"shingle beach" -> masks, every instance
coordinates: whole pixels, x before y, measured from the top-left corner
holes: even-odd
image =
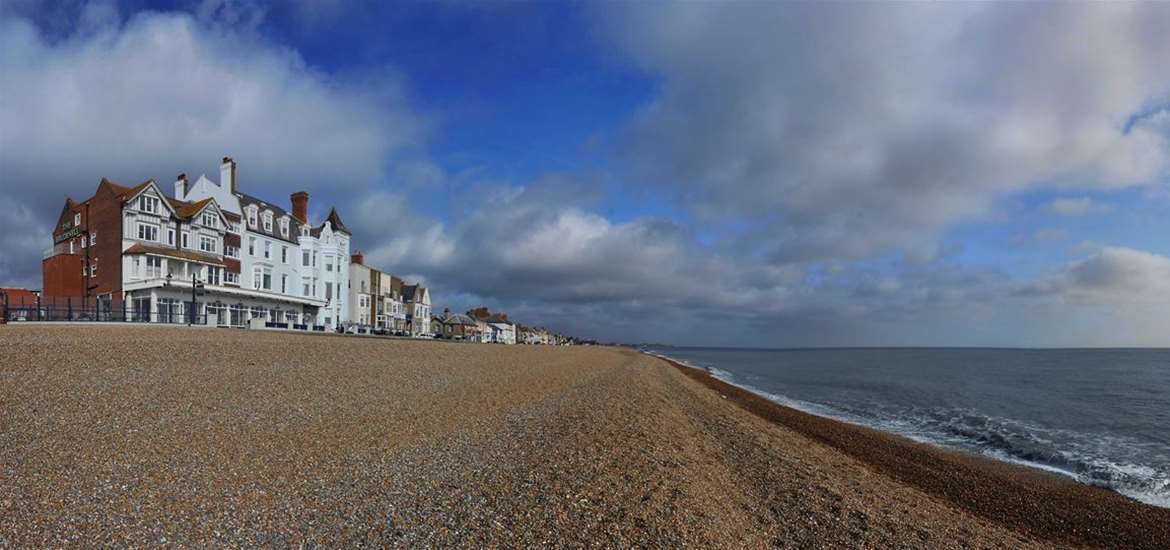
[[[903,471],[866,454],[897,452],[923,470],[935,467],[997,485],[975,496],[1019,490],[980,468],[1009,468],[1026,489],[1065,488],[1073,482],[966,456],[949,463],[951,454],[881,434],[850,435],[853,427],[821,419],[825,425],[776,416],[775,411],[715,381],[631,350],[482,345],[228,330],[113,326],[8,326],[0,328],[0,548],[131,546],[621,547],[1006,548],[1106,545],[1076,524],[1065,535],[1027,522],[1026,516],[1043,516],[1050,503],[1036,502],[1015,521],[978,504],[965,492],[934,488],[913,468]],[[1142,505],[1106,491],[1087,488],[1063,490],[1061,506],[1106,504],[1123,510],[1118,518],[1103,517],[1114,540],[1124,546],[1156,548],[1170,542],[1170,510]]]

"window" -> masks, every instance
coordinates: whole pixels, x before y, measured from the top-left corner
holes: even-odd
[[[83,249],[83,250],[87,248],[87,241],[88,240],[83,237],[80,239],[81,249]]]
[[[303,266],[309,266],[310,264],[310,252],[308,251],[303,251],[302,256],[302,262]]]
[[[168,229],[167,234],[167,245],[175,245],[175,229]]]
[[[181,247],[185,249],[189,247],[189,232],[183,232],[181,236]]]
[[[332,299],[332,282],[325,282],[325,298],[327,301]]]
[[[139,209],[145,212],[158,214],[160,210],[159,200],[157,197],[144,195],[140,197],[139,204]]]
[[[288,262],[288,247],[286,246],[282,246],[281,253],[281,262],[287,264]]]
[[[96,263],[90,265],[90,277],[96,277],[97,271],[97,267]]]
[[[204,252],[213,253],[217,253],[217,241],[215,238],[206,236],[200,236],[200,250]]]
[[[207,283],[213,285],[221,285],[221,275],[220,268],[216,267],[208,267],[207,279]]]
[[[287,293],[287,282],[288,276],[286,275],[282,275],[281,278],[281,290],[280,288],[281,293]]]
[[[239,274],[234,272],[230,272],[224,271],[224,282],[232,284],[239,284]]]
[[[289,222],[287,217],[280,219],[280,225],[281,235],[284,237],[288,237],[289,227]]]
[[[81,214],[79,213],[75,213],[74,218],[73,225],[76,226],[80,226],[81,224]]]
[[[272,216],[271,212],[265,212],[263,219],[264,227],[264,231],[270,233],[272,232]]]
[[[145,274],[145,278],[156,278],[162,276],[162,258],[149,256],[145,258],[146,269]]]
[[[255,249],[256,239],[253,237],[249,237],[249,244],[248,248],[250,257],[256,255]]]
[[[270,269],[264,269],[263,276],[263,288],[266,290],[272,290],[272,275]]]
[[[138,240],[154,241],[158,241],[158,233],[159,229],[158,226],[139,223],[138,228]]]
[[[271,258],[271,242],[266,241],[264,244],[264,258],[269,259]]]
[[[203,215],[203,225],[210,227],[218,227],[218,222],[217,217],[214,213],[210,212],[205,212]]]
[[[310,281],[307,277],[302,280],[303,286],[303,291],[302,295],[307,297],[311,296],[310,291]]]
[[[249,227],[254,228],[257,226],[257,210],[253,207],[249,207],[247,215],[248,215],[248,223]]]
[[[317,266],[317,252],[313,252],[312,255],[312,266],[315,267]]]
[[[90,246],[94,246],[96,243],[96,238],[97,234],[98,233],[94,232],[90,234]]]
[[[259,289],[262,287],[263,275],[263,269],[260,267],[253,267],[253,289]]]
[[[333,271],[333,267],[332,258],[330,257],[326,257],[325,262],[326,270],[327,272],[331,272]]]

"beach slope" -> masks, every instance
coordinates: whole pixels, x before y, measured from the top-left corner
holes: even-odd
[[[478,345],[199,329],[68,326],[0,326],[0,547],[127,545],[229,546],[252,545],[504,546],[911,547],[1053,547],[1097,542],[1072,526],[1067,536],[1006,519],[915,480],[850,447],[852,436],[820,436],[813,425],[771,415],[767,406],[703,376],[629,350]],[[1128,546],[1158,547],[1167,543],[1166,522],[1160,531],[1140,522],[1126,535]],[[1167,518],[1166,511],[1122,500],[1142,512],[1129,518]],[[998,477],[978,477],[978,483],[1002,483]],[[904,460],[931,465],[911,452]],[[982,476],[976,467],[955,474]]]

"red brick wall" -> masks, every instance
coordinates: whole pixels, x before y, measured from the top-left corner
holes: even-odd
[[[121,304],[122,276],[122,203],[115,194],[100,189],[90,202],[88,231],[97,233],[96,245],[89,248],[89,260],[98,267],[96,278],[87,279],[88,293],[91,298],[103,294],[110,293],[116,308]]]
[[[121,258],[122,246],[122,205],[120,200],[110,189],[99,187],[94,196],[76,207],[75,212],[81,214],[81,234],[71,239],[74,243],[74,254],[60,254],[43,260],[43,294],[45,298],[73,298],[91,303],[97,295],[109,293],[116,307],[121,304],[122,266]],[[81,248],[80,240],[96,232],[95,245]],[[82,266],[97,266],[97,273],[95,277],[84,276]],[[68,251],[69,240],[56,247],[57,252]],[[59,222],[54,229],[54,239],[64,232]],[[74,214],[69,213],[66,217],[71,224]]]
[[[78,300],[83,296],[83,288],[81,272],[84,261],[82,256],[76,255],[60,254],[43,260],[42,271],[43,275],[42,288],[42,295],[47,299],[63,300],[67,298]]]

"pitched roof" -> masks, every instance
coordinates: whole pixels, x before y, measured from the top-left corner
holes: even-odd
[[[326,221],[330,222],[334,230],[342,231],[348,234],[352,234],[341,220],[340,217],[335,208],[331,207],[329,215],[326,217]]]
[[[124,255],[143,254],[150,254],[200,262],[221,266],[225,265],[223,261],[216,257],[198,252],[158,246],[145,245],[140,243],[133,245],[123,252]]]
[[[136,195],[147,187],[153,184],[153,180],[149,179],[133,187],[128,187],[111,181],[103,177],[99,185],[99,189],[106,187],[121,200],[125,201]]]
[[[477,322],[469,316],[462,314],[450,314],[440,318],[444,325],[445,324],[471,326],[477,326]]]
[[[195,202],[180,201],[173,199],[169,199],[174,207],[178,216],[184,219],[188,219],[199,213],[202,209],[213,201],[212,197]]]
[[[414,284],[416,285],[403,285],[401,291],[402,301],[408,301],[413,300],[416,292],[420,285]]]
[[[270,210],[274,213],[274,222],[271,231],[265,231],[262,222],[258,223],[256,227],[247,227],[249,231],[261,234],[296,244],[301,224],[296,218],[279,206],[247,194],[236,191],[235,195],[239,198],[242,211],[253,204],[259,211]],[[285,216],[289,217],[289,233],[287,237],[280,235],[279,226],[275,221]]]

